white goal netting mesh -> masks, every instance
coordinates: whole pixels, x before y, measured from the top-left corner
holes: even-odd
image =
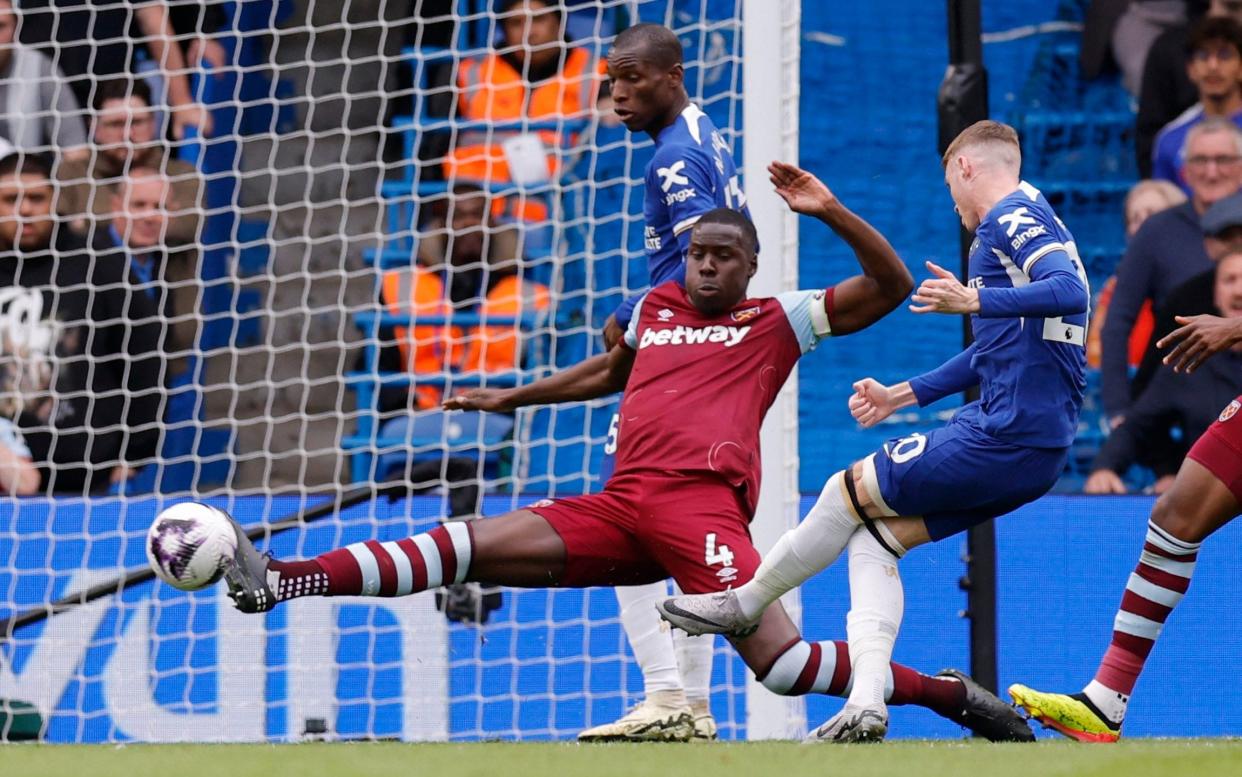
[[[625,296],[645,288],[641,179],[652,141],[626,132],[610,115],[600,64],[616,31],[641,20],[670,25],[685,45],[688,89],[741,159],[742,0],[507,2],[483,0],[251,0],[244,2],[0,0],[0,490],[0,618],[38,610],[143,565],[143,537],[154,513],[172,501],[198,495],[257,527],[333,500],[357,484],[397,484],[416,493],[356,505],[266,543],[278,556],[311,556],[350,541],[403,538],[449,515],[496,514],[540,496],[595,490],[612,401],[533,409],[510,416],[439,412],[440,398],[470,387],[515,385],[600,352],[602,324]],[[54,741],[331,738],[559,738],[619,716],[643,688],[608,590],[505,592],[484,625],[449,623],[429,593],[401,600],[303,600],[260,619],[236,615],[219,589],[186,595],[146,581],[0,634],[0,698],[34,704]],[[723,737],[745,736],[745,669],[720,642],[713,677],[713,706]]]

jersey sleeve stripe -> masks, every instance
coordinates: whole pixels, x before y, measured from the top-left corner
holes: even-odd
[[[832,333],[829,313],[827,307],[831,304],[832,296],[832,289],[828,289],[825,293],[822,303],[819,299],[811,297],[809,313],[813,332],[818,338],[829,337]]]
[[[637,302],[633,309],[629,325],[623,335],[622,342],[633,350],[637,350],[639,342],[638,335],[639,320],[641,315],[643,305],[647,299],[647,295],[643,295]]]
[[[1028,275],[1012,261],[1010,257],[998,249],[993,248],[993,251],[1009,278],[1014,288],[1020,288],[1029,285],[1030,279]]]
[[[1031,254],[1025,261],[1022,268],[1023,272],[1029,277],[1032,266],[1039,260],[1051,253],[1055,251],[1062,251],[1069,252],[1065,244],[1057,242],[1043,246]]]
[[[672,229],[674,236],[679,235],[686,230],[694,226],[700,219],[703,214],[698,214],[676,223]]]

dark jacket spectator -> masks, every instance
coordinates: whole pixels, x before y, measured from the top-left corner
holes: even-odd
[[[36,158],[11,155],[0,162],[0,313],[7,336],[0,345],[0,412],[16,420],[42,476],[42,488],[57,493],[99,493],[154,456],[159,440],[162,368],[157,312],[150,299],[132,289],[123,263],[92,255],[79,236],[55,225],[48,166]]]
[[[168,377],[178,374],[188,366],[187,354],[194,344],[197,334],[197,302],[200,290],[197,269],[197,252],[192,250],[170,251],[165,246],[165,234],[170,223],[166,209],[169,192],[167,180],[155,170],[136,168],[121,184],[111,197],[113,218],[95,230],[92,246],[99,257],[125,265],[134,288],[150,299],[160,316],[160,350],[168,360]]]
[[[1140,310],[1148,298],[1158,310],[1171,290],[1213,266],[1205,248],[1199,216],[1213,204],[1236,192],[1242,184],[1242,133],[1228,119],[1208,119],[1192,130],[1187,139],[1188,157],[1187,177],[1192,187],[1191,202],[1150,216],[1130,243],[1117,271],[1117,281],[1102,334],[1101,378],[1104,409],[1115,426],[1132,401],[1128,370],[1129,337]]]
[[[1242,352],[1224,353],[1202,364],[1192,373],[1177,373],[1167,366],[1160,367],[1150,384],[1127,414],[1125,422],[1113,431],[1093,463],[1093,472],[1085,490],[1092,493],[1116,493],[1125,491],[1119,477],[1139,458],[1146,440],[1163,437],[1170,429],[1177,428],[1181,433],[1176,453],[1179,460],[1184,457],[1191,443],[1200,437],[1222,409],[1237,395],[1242,382]],[[1242,253],[1234,252],[1222,258],[1215,270],[1213,289],[1214,303],[1212,313],[1229,317],[1242,316]]]
[[[1178,27],[1165,32],[1153,43],[1144,67],[1136,121],[1135,152],[1140,179],[1152,177],[1154,141],[1161,129],[1198,102],[1198,91],[1187,74],[1185,64],[1186,56],[1185,51],[1189,35],[1189,27]]]
[[[1161,367],[1163,355],[1156,346],[1159,341],[1179,326],[1175,319],[1179,316],[1186,317],[1214,313],[1216,309],[1214,295],[1215,267],[1193,277],[1171,291],[1162,306],[1155,311],[1152,334],[1131,385],[1133,396],[1139,396]],[[1242,192],[1224,199],[1210,207],[1201,220],[1207,253],[1214,261],[1235,250],[1242,250]]]

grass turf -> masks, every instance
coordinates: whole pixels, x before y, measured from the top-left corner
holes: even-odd
[[[940,777],[1004,775],[1010,777],[1057,775],[1080,777],[1143,777],[1151,776],[1235,777],[1242,774],[1242,740],[1130,740],[1114,746],[1091,746],[1052,740],[1030,745],[994,745],[978,742],[957,743],[904,741],[873,745],[804,747],[794,743],[728,743],[680,745],[580,745],[561,743],[491,743],[443,744],[355,743],[272,745],[149,745],[103,746],[11,745],[0,750],[0,773],[28,777],[252,777],[350,777],[360,775],[519,777],[558,777],[562,775],[691,777],[730,775],[794,777],[816,775]]]

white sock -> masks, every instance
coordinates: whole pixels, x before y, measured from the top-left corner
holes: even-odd
[[[853,684],[847,703],[863,706],[884,706],[893,648],[903,615],[904,607],[903,589],[897,568],[897,559],[864,528],[856,532],[849,541],[849,574],[851,609],[847,617],[847,631],[852,670]]]
[[[673,630],[673,642],[681,679],[687,700],[691,706],[708,704],[710,700],[710,689],[715,641],[714,635],[691,636],[679,630]],[[675,593],[680,594],[678,587],[674,584]]]
[[[685,697],[672,637],[668,624],[661,619],[655,606],[656,602],[668,597],[669,591],[666,581],[641,586],[619,587],[615,589],[620,608],[620,619],[637,662],[643,674],[645,694],[648,698],[654,693],[675,691],[677,695]]]
[[[850,537],[861,526],[843,492],[845,472],[838,472],[829,479],[814,506],[799,526],[783,534],[763,559],[752,580],[736,589],[737,598],[745,617],[755,618],[782,595],[829,566],[839,557]]]
[[[1083,694],[1088,697],[1095,706],[1114,724],[1119,724],[1123,722],[1127,711],[1129,696],[1109,688],[1093,679],[1083,690]]]

